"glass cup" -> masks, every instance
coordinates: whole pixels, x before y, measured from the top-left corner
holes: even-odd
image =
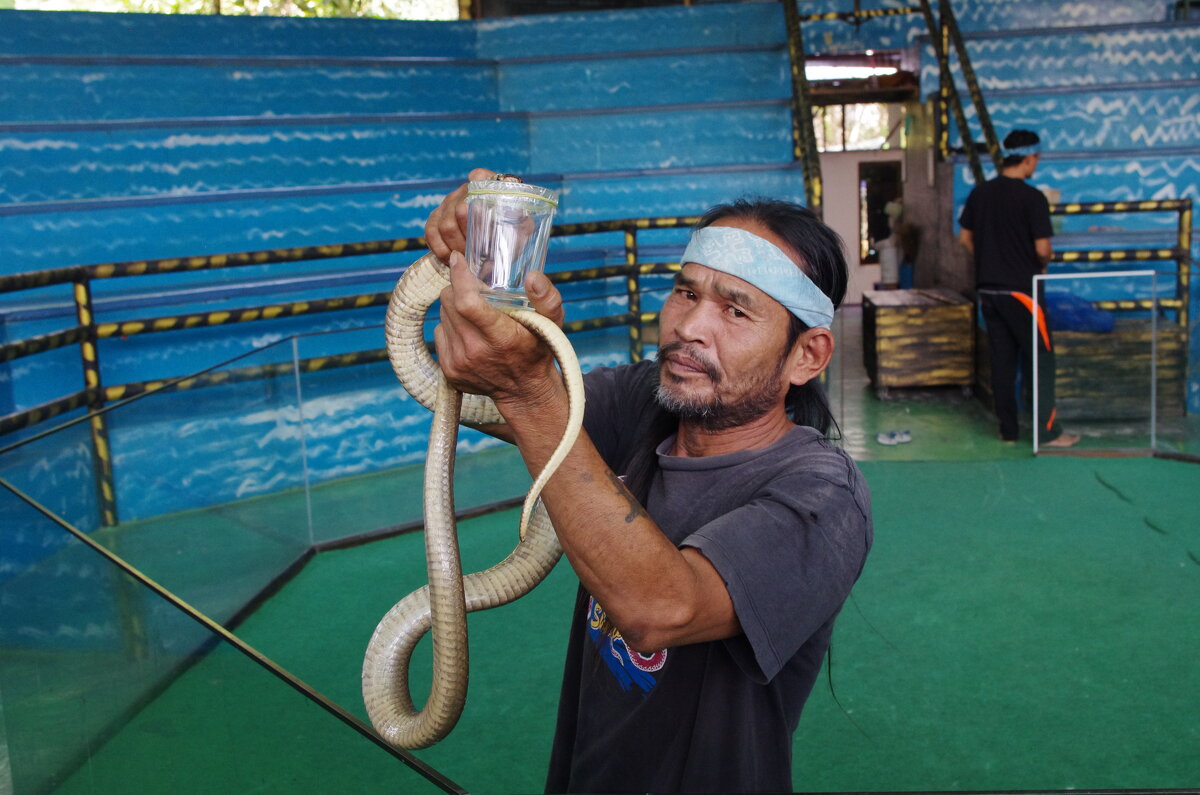
[[[470,270],[483,282],[482,295],[491,302],[526,308],[530,306],[524,290],[525,279],[528,274],[544,267],[553,216],[557,208],[558,198],[556,191],[522,183],[518,178],[498,175],[495,179],[469,182],[467,200],[468,216],[465,253]]]

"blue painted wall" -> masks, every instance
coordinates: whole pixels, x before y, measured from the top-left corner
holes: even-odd
[[[781,7],[775,3],[739,3],[447,23],[102,15],[0,11],[0,273],[74,264],[416,236],[428,212],[473,164],[524,173],[562,193],[562,222],[690,213],[748,192],[802,200],[802,175],[791,159],[788,65]],[[1050,148],[1036,182],[1058,187],[1069,200],[1192,197],[1200,185],[1200,26],[1168,22],[1161,2],[957,1],[954,6],[997,127],[1035,126]],[[204,455],[170,459],[161,454],[177,423],[123,424],[116,433],[119,479],[128,516],[143,516],[298,486],[295,456],[269,451],[282,437],[263,413],[249,410],[206,420]],[[104,319],[144,316],[153,301],[168,314],[385,290],[413,253],[94,285]],[[311,427],[310,474],[318,479],[396,466],[419,458],[424,429],[383,367],[341,397],[327,382]],[[209,366],[294,335],[377,325],[379,310],[104,341],[101,347],[105,384],[159,378]],[[808,49],[828,53],[910,48],[920,56],[923,92],[937,86],[921,17],[902,14],[855,25],[833,20],[804,25]],[[27,408],[80,387],[76,353],[67,349],[0,365],[0,414]],[[57,288],[22,297],[0,296],[1,338],[21,338],[75,324],[68,290]],[[550,270],[620,262],[619,234],[553,242]],[[1121,247],[1171,236],[1171,218],[1133,215],[1103,221],[1122,230],[1086,243]],[[623,309],[620,284],[571,290],[571,317],[589,317]],[[319,339],[308,355],[378,346],[378,329]],[[582,343],[589,366],[621,355],[620,333]],[[668,257],[684,242],[681,232],[644,234],[642,248]],[[971,184],[961,163],[952,189],[959,205]],[[845,2],[804,3],[802,14],[847,9]],[[1088,236],[1092,219],[1070,218],[1065,235]],[[261,455],[232,465],[233,451],[261,444]],[[206,399],[198,392],[179,398],[185,406]],[[187,476],[192,489],[167,488]],[[1192,410],[1200,410],[1194,377]]]
[[[0,11],[0,274],[92,263],[418,236],[429,210],[477,164],[515,172],[561,192],[561,222],[686,215],[749,192],[802,201],[803,177],[791,159],[788,63],[780,4],[755,2],[450,23],[105,15]],[[1069,200],[1200,197],[1200,27],[1167,21],[1161,0],[954,0],[996,126],[1040,128],[1050,148],[1036,182],[1054,186]],[[147,397],[112,410],[109,426],[119,513],[124,522],[218,505],[223,507],[282,491],[301,499],[306,484],[385,471],[422,459],[430,420],[399,387],[385,363]],[[116,647],[122,640],[108,573],[22,504],[1,493],[5,516],[0,556],[0,591],[22,621],[0,624],[0,642],[38,647]],[[102,341],[104,384],[168,377],[227,362],[227,369],[381,347],[381,308]],[[414,253],[93,283],[101,321],[186,313],[387,290]],[[0,456],[0,473],[65,520],[90,533],[100,529],[89,427],[82,422]],[[253,532],[256,543],[237,573],[210,561],[212,522],[183,549],[195,577],[169,586],[217,619],[227,617],[307,546],[310,516],[299,510]],[[911,48],[927,94],[937,83],[920,17],[907,14],[851,25],[836,21],[805,24],[808,50],[831,53]],[[75,348],[0,363],[0,415],[22,410],[83,387]],[[58,287],[0,298],[0,343],[76,325],[70,290]],[[1101,221],[1120,230],[1095,235],[1089,217],[1066,218],[1063,235],[1087,245],[1157,244],[1175,232],[1168,216],[1129,215]],[[550,271],[622,262],[620,234],[551,241]],[[570,319],[625,311],[621,279],[567,290]],[[573,338],[585,368],[626,360],[627,333],[615,328]],[[178,615],[155,602],[142,611],[152,642],[185,654],[201,641],[170,629]],[[662,229],[638,236],[643,257],[669,260],[680,252],[686,232]],[[1199,333],[1193,325],[1189,406],[1200,412]],[[969,170],[959,163],[952,187],[957,208],[970,188]],[[642,309],[658,308],[665,280],[648,278]],[[848,0],[803,3],[802,14],[849,9]],[[496,442],[468,431],[459,450],[477,450]],[[1200,317],[1199,277],[1193,281],[1192,318]],[[131,704],[148,682],[144,669],[128,695]],[[909,0],[882,0],[867,7],[900,8]]]

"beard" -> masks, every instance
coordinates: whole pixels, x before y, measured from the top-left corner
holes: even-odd
[[[782,377],[786,356],[780,357],[772,373],[750,375],[738,384],[738,392],[733,394],[728,391],[736,385],[727,385],[716,365],[694,348],[677,340],[660,348],[656,357],[660,364],[656,400],[663,409],[684,421],[691,422],[708,431],[719,431],[743,425],[764,415],[777,405],[782,387]],[[675,376],[666,372],[661,363],[665,357],[676,352],[682,352],[697,364],[711,381],[713,388],[711,394],[704,396],[691,395],[678,388]]]

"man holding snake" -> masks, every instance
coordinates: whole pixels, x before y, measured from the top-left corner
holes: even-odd
[[[834,421],[817,380],[833,355],[832,315],[845,292],[847,276],[839,238],[806,209],[785,202],[740,200],[708,211],[691,238],[672,292],[661,308],[658,359],[587,373],[585,430],[542,494],[562,547],[579,579],[547,792],[790,792],[792,735],[830,643],[834,620],[862,568],[873,537],[867,486],[851,458],[825,438]],[[565,387],[543,342],[483,300],[464,260],[466,185],[447,196],[425,225],[431,251],[450,263],[451,285],[442,292],[441,322],[434,333],[440,364],[451,384],[460,390],[491,396],[508,425],[482,428],[517,445],[531,473],[540,471],[558,443],[568,413]],[[544,275],[536,272],[525,283],[534,309],[561,324],[562,298]],[[476,169],[471,180],[490,179],[493,172]]]

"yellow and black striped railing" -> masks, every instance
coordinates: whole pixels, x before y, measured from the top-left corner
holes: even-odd
[[[988,153],[995,169],[999,174],[1003,158],[1000,144],[953,10],[949,0],[938,0],[938,15],[934,14],[932,0],[918,0],[918,7],[902,11],[922,14],[926,25],[939,70],[939,86],[935,120],[936,138],[936,150],[940,159],[945,160],[950,157],[949,127],[951,111],[960,137],[976,185],[985,181],[984,169],[971,132],[950,63],[951,48],[955,52],[967,91],[981,128]]]
[[[783,0],[792,86],[791,119],[793,146],[793,160],[801,164],[804,176],[806,204],[815,214],[822,215],[823,191],[818,148],[813,120],[810,88],[806,73],[806,56],[801,25],[805,18],[800,16],[794,0]]]
[[[81,279],[102,279],[198,271],[361,256],[419,250],[426,248],[424,237],[412,237],[368,242],[272,249],[189,257],[177,257],[74,266],[0,276],[0,294],[79,281]]]
[[[0,277],[0,294],[39,289],[58,284],[72,284],[77,326],[0,345],[0,363],[78,344],[82,367],[82,388],[76,393],[0,417],[0,437],[81,409],[89,409],[102,520],[112,525],[118,518],[112,484],[112,465],[103,410],[104,406],[159,390],[184,390],[291,374],[296,366],[292,362],[207,372],[168,379],[104,386],[97,342],[146,334],[265,321],[271,319],[385,306],[390,294],[385,292],[180,315],[106,321],[96,318],[90,287],[94,280],[339,258],[420,250],[426,245],[423,237],[390,240],[67,267]],[[568,322],[563,328],[569,333],[625,326],[629,333],[629,356],[634,362],[643,356],[644,329],[658,318],[656,313],[641,311],[641,276],[678,271],[679,262],[641,262],[638,247],[638,231],[693,227],[700,216],[651,217],[556,225],[551,234],[556,237],[618,232],[623,236],[624,263],[550,273],[555,284],[624,278],[627,310],[619,314]],[[1176,297],[1157,300],[1157,307],[1173,311],[1186,324],[1192,205],[1190,199],[1099,203],[1070,203],[1051,206],[1054,214],[1107,213],[1172,211],[1180,214],[1178,246],[1174,248],[1070,251],[1057,252],[1056,259],[1063,262],[1121,262],[1159,260],[1179,262]],[[382,349],[301,360],[298,366],[303,373],[384,361],[386,354]],[[1140,303],[1131,308],[1148,309]]]
[[[103,385],[98,342],[143,335],[386,306],[390,291],[196,313],[107,321],[97,317],[91,289],[93,281],[127,277],[141,277],[415,251],[426,248],[423,236],[344,244],[285,248],[196,256],[138,260],[74,266],[0,276],[0,293],[12,293],[70,284],[77,324],[72,327],[0,344],[0,363],[72,346],[79,346],[82,376],[80,391],[0,417],[0,437],[87,408],[102,524],[115,525],[118,518],[104,406],[154,391],[183,390],[272,377],[295,371],[292,363],[207,372],[199,375],[115,385]],[[568,322],[563,328],[569,333],[623,326],[628,327],[630,359],[637,360],[643,355],[642,327],[656,316],[640,311],[641,274],[669,271],[670,266],[638,263],[637,233],[644,230],[693,227],[700,216],[679,217],[635,218],[556,225],[551,233],[556,237],[620,232],[624,247],[624,264],[553,273],[550,278],[558,284],[624,277],[628,311],[621,314]],[[387,360],[383,349],[301,360],[302,373]]]
[[[135,320],[96,324],[95,329],[97,338],[102,339],[117,337],[123,338],[142,334],[216,326],[355,309],[386,305],[390,294],[385,291],[363,295],[301,301],[263,306]]]
[[[889,16],[907,15],[919,13],[919,9],[912,7],[896,7],[894,8],[864,9],[845,12],[825,12],[800,16],[801,21],[809,22],[826,21],[841,21],[853,23]]]
[[[793,148],[793,160],[800,163],[804,173],[806,205],[820,216],[822,211],[823,191],[818,149],[813,123],[811,92],[806,73],[806,54],[803,35],[803,22],[843,21],[855,24],[884,17],[921,13],[921,9],[916,6],[873,9],[860,9],[844,12],[835,11],[801,15],[794,0],[782,0],[784,13],[791,73],[792,95],[791,107]]]
[[[1134,212],[1153,212],[1170,211],[1190,214],[1192,207],[1192,199],[1168,199],[1164,200],[1140,200],[1109,202],[1078,202],[1053,204],[1050,208],[1052,214],[1070,215],[1077,214],[1104,214]]]
[[[965,82],[981,128],[990,157],[997,174],[1001,170],[1003,158],[1000,145],[980,88],[962,35],[959,29],[949,0],[939,0],[939,15],[944,33],[943,46],[947,59],[949,53],[945,43],[953,44]],[[961,128],[964,147],[971,149],[971,155],[977,164],[978,157],[970,140],[969,128]]]
[[[1097,250],[1081,251],[1077,250],[1059,251],[1054,254],[1053,261],[1066,263],[1087,262],[1135,262],[1158,261],[1173,261],[1181,259],[1181,250],[1174,248],[1148,248],[1146,249]]]
[[[1178,214],[1177,238],[1175,247],[1152,247],[1129,249],[1099,249],[1055,251],[1052,261],[1069,264],[1175,262],[1175,297],[1131,302],[1098,302],[1096,307],[1111,310],[1145,310],[1156,309],[1174,311],[1178,324],[1187,329],[1189,313],[1192,213],[1192,199],[1166,199],[1161,200],[1139,200],[1108,202],[1073,202],[1052,204],[1049,209],[1052,215],[1112,214],[1158,212],[1173,212]]]

